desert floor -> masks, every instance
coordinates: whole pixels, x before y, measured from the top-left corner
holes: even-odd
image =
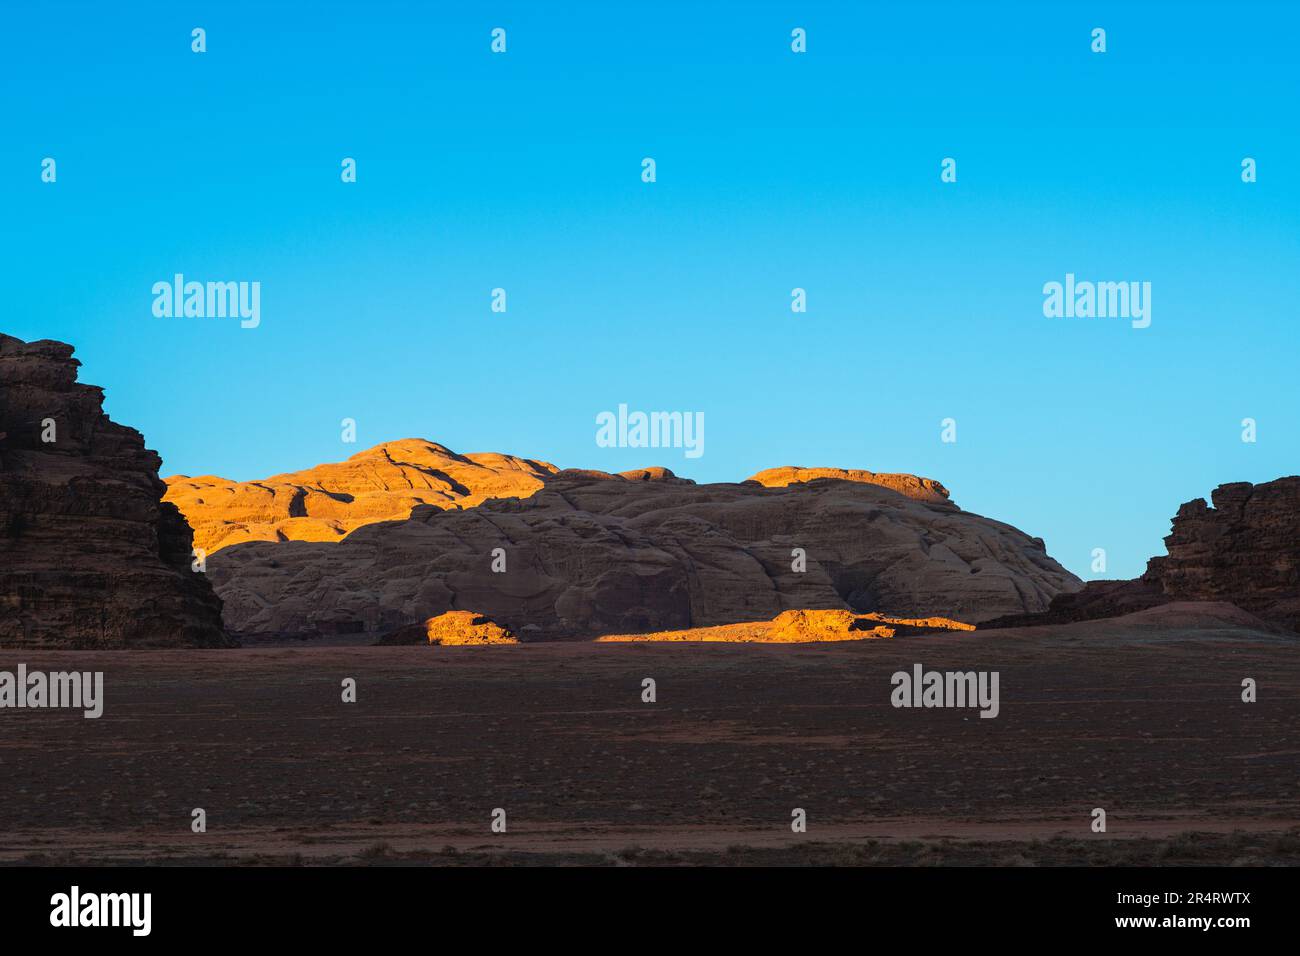
[[[104,670],[106,713],[96,721],[68,711],[0,710],[0,863],[446,863],[1233,864],[1300,863],[1300,655],[1297,640],[1176,608],[1083,625],[815,645],[665,644],[559,644],[454,648],[305,646],[162,652],[0,652],[0,669]],[[890,676],[919,662],[929,669],[999,671],[1001,714],[982,720],[975,709],[894,709]],[[807,810],[807,833],[791,832],[791,809]],[[1107,810],[1107,833],[1090,832],[1094,807]],[[191,809],[206,810],[207,833],[191,833]],[[1258,681],[1258,702],[1240,700],[1244,677]],[[492,810],[506,809],[507,833],[490,832]],[[358,702],[342,703],[341,681],[356,679]],[[657,681],[657,703],[640,700],[645,676]]]

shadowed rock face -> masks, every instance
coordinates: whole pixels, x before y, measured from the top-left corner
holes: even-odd
[[[830,478],[765,487],[757,482],[698,485],[656,469],[617,474],[559,471],[527,498],[495,499],[461,511],[418,505],[408,519],[362,526],[337,543],[245,543],[225,548],[209,560],[210,576],[226,604],[226,626],[247,634],[380,633],[454,609],[472,609],[509,628],[524,641],[668,630],[771,619],[787,609],[846,609],[911,617],[943,616],[974,623],[1010,613],[1044,610],[1056,594],[1079,587],[1077,579],[1045,554],[1042,542],[1004,524],[964,512],[943,497],[918,499],[868,481]],[[806,572],[791,570],[794,548],[806,551]],[[493,549],[504,549],[506,572],[492,572]]]
[[[175,507],[161,501],[165,485],[158,479],[159,457],[145,447],[141,433],[113,422],[102,412],[102,389],[75,382],[78,368],[71,345],[50,341],[24,342],[0,333],[0,647],[117,647],[223,646],[231,643],[222,630],[221,605],[204,574],[191,572],[191,530]],[[52,420],[54,442],[42,441],[46,420]]]
[[[1200,498],[1183,505],[1173,520],[1172,533],[1164,539],[1169,556],[1152,558],[1142,580],[1150,585],[1157,585],[1168,599],[1229,601],[1267,621],[1300,631],[1300,477],[1292,476],[1257,485],[1243,482],[1221,485],[1212,494],[1213,508]]]
[[[989,626],[1019,626],[1062,623],[1112,617],[1176,601],[1227,601],[1274,625],[1300,631],[1300,477],[1292,476],[1261,484],[1235,483],[1222,485],[1212,493],[1213,508],[1202,498],[1181,505],[1173,520],[1171,534],[1164,539],[1169,555],[1152,558],[1144,575],[1131,581],[1090,581],[1081,591],[1056,598],[1046,612],[991,622]]]

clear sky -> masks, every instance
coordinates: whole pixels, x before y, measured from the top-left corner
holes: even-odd
[[[739,480],[762,468],[790,464],[914,472],[945,482],[960,505],[1045,537],[1050,553],[1083,578],[1134,576],[1158,552],[1176,506],[1230,480],[1262,481],[1299,472],[1296,379],[1300,285],[1300,82],[1297,5],[1285,3],[387,3],[223,3],[6,3],[0,21],[0,331],[75,343],[84,380],[106,387],[108,413],[141,430],[172,472],[250,479],[339,459],[383,440],[425,436],[459,451],[501,451],[607,471],[660,463],[697,480]],[[1126,319],[1044,318],[1042,286],[1069,273],[1091,280],[1151,282],[1151,327],[1135,330]],[[261,323],[153,316],[151,286],[180,272],[193,279],[261,282]],[[597,447],[595,415],[618,407],[705,413],[705,453]],[[357,444],[340,442],[342,418],[357,420]],[[1095,547],[1108,550],[1107,575],[1089,570]],[[1107,29],[1107,53],[1090,52],[1092,28]],[[357,183],[340,182],[342,158],[357,159]],[[806,28],[808,53],[790,51],[792,28]],[[791,313],[792,288],[807,289],[808,312]],[[506,28],[507,53],[490,52],[492,28]],[[507,289],[507,313],[490,311],[492,288]],[[944,157],[957,159],[957,183],[939,181]],[[1242,158],[1257,160],[1258,183],[1241,182]],[[207,30],[207,53],[191,52],[192,28]],[[642,158],[657,160],[657,183],[641,182]],[[957,420],[957,442],[941,442],[941,419]],[[1241,441],[1244,417],[1257,419],[1258,442]],[[57,160],[57,182],[41,182],[43,158]]]

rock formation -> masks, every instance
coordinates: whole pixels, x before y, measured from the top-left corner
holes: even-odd
[[[404,519],[365,524],[337,542],[248,542],[225,547],[209,559],[210,575],[226,606],[226,627],[242,634],[273,636],[386,632],[454,609],[474,609],[509,628],[523,640],[579,638],[769,620],[787,609],[839,609],[910,617],[945,616],[973,623],[1008,614],[1044,610],[1053,596],[1078,587],[1078,581],[1046,554],[1042,542],[1007,525],[960,510],[938,483],[909,476],[886,476],[903,491],[860,477],[821,477],[822,471],[783,470],[769,488],[759,481],[698,485],[662,469],[642,469],[620,475],[585,471],[548,472],[540,464],[525,497],[489,498],[472,507],[448,509],[445,501],[417,505]],[[197,527],[209,527],[205,503],[178,498]],[[794,570],[798,549],[806,556],[806,570]]]
[[[418,623],[399,628],[386,635],[379,643],[387,645],[421,644],[449,646],[464,646],[518,644],[517,640],[512,633],[487,617],[470,611],[458,610],[446,612]]]
[[[1182,505],[1173,519],[1171,534],[1164,539],[1168,554],[1152,558],[1144,575],[1131,581],[1090,581],[1081,591],[1056,597],[1047,611],[989,622],[989,627],[1010,627],[1060,623],[1113,617],[1176,601],[1226,601],[1276,626],[1300,631],[1300,477],[1292,476],[1257,485],[1242,482],[1221,485],[1211,494],[1213,508],[1201,497]]]
[[[1221,485],[1211,493],[1212,509],[1203,498],[1184,504],[1173,520],[1172,533],[1164,539],[1169,556],[1152,558],[1142,580],[1158,584],[1165,596],[1177,599],[1228,601],[1269,622],[1300,630],[1300,477],[1292,476],[1257,485],[1243,482]]]
[[[196,544],[211,554],[226,546],[246,541],[336,541],[362,525],[406,517],[419,505],[449,508],[474,506],[489,498],[526,497],[542,487],[542,479],[558,470],[548,463],[494,454],[459,455],[434,442],[412,439],[381,444],[341,461],[258,481],[238,482],[213,476],[192,477],[180,475],[167,478],[166,499],[186,514],[194,530]]]
[[[872,613],[859,615],[846,610],[793,610],[783,612],[771,621],[737,624],[640,634],[600,636],[596,642],[691,642],[756,643],[812,643],[887,638],[945,631],[974,631],[974,626],[942,618],[907,619]]]
[[[100,648],[193,646],[221,646],[231,643],[222,630],[221,606],[205,574],[191,572],[191,530],[175,507],[161,501],[165,487],[158,477],[159,457],[145,447],[141,433],[111,421],[102,411],[103,390],[76,382],[78,365],[71,346],[53,341],[25,342],[0,333],[0,646],[28,648],[67,647]]]

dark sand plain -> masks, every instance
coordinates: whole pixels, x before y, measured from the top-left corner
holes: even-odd
[[[216,651],[0,652],[0,669],[104,670],[105,715],[89,721],[78,712],[0,710],[0,863],[339,864],[983,864],[1300,864],[1300,638],[1267,630],[1225,605],[1173,605],[1125,618],[1074,625],[808,645],[555,643],[497,647],[272,646]],[[891,674],[920,662],[926,669],[999,671],[1000,715],[982,720],[975,709],[896,709],[890,705]],[[506,809],[507,833],[490,832],[493,808]],[[807,833],[791,832],[792,808],[807,811]],[[341,681],[357,680],[357,703],[341,702]],[[1245,677],[1258,681],[1258,702],[1240,700]],[[1089,829],[1095,807],[1107,810],[1107,833]],[[192,809],[206,810],[207,832],[191,833]],[[646,676],[657,681],[657,703],[640,700]]]

